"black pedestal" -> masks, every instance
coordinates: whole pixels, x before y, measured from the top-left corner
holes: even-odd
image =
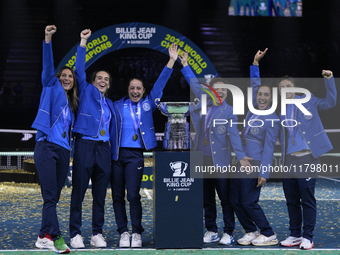
[[[179,152],[165,151],[154,152],[153,185],[153,213],[154,225],[153,223],[155,248],[203,248],[203,179],[194,178],[190,178],[190,168],[195,166],[190,164],[190,153],[195,159],[195,164],[202,165],[199,161],[202,160],[202,152],[197,152],[183,151]]]

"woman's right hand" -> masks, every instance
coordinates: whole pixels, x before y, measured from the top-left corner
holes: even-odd
[[[45,42],[48,43],[51,41],[52,37],[52,36],[57,30],[56,26],[54,25],[48,25],[47,27],[46,25],[45,32]]]
[[[181,52],[181,55],[180,53],[179,57],[183,66],[184,67],[188,65],[187,60],[188,62],[188,52],[184,51],[186,52]]]
[[[88,39],[91,35],[91,33],[92,33],[90,29],[86,29],[84,30],[80,33],[81,40],[80,43],[81,48],[82,47],[86,47],[86,44]]]
[[[90,37],[92,32],[91,31],[90,29],[87,29],[83,30],[80,34],[81,39],[86,39],[86,40]]]

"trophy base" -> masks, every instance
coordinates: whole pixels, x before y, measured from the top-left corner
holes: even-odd
[[[186,149],[170,149],[162,148],[161,151],[177,151],[175,152],[184,151],[190,151],[190,148]]]

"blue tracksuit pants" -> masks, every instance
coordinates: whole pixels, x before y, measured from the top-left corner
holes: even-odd
[[[287,174],[286,178],[283,179],[283,188],[287,203],[290,222],[289,221],[290,226],[291,236],[297,237],[301,237],[301,233],[302,221],[303,223],[303,231],[302,236],[311,241],[313,240],[313,232],[316,222],[316,200],[314,194],[315,193],[316,177],[317,177],[315,173],[307,173],[310,169],[311,164],[320,164],[320,158],[315,158],[310,154],[300,157],[290,155],[287,155],[285,164],[286,166],[295,165],[297,173],[293,173]]]
[[[53,240],[57,240],[57,236],[61,235],[57,216],[56,207],[59,200],[61,191],[65,183],[69,169],[70,151],[56,144],[46,141],[36,142],[34,153],[34,159],[40,182],[41,191],[44,203],[42,213],[42,220],[40,232],[40,236],[44,237],[46,233],[50,234]]]
[[[125,204],[125,187],[127,192],[127,200],[129,201],[130,209],[130,215],[132,226],[132,233],[137,233],[141,234],[144,230],[141,224],[142,218],[142,209],[140,192],[140,188],[143,175],[144,163],[143,150],[138,148],[120,148],[119,156],[118,160],[112,162],[112,168],[111,183],[113,203],[114,212],[119,234],[128,231],[127,224],[127,218]]]
[[[100,233],[102,233],[102,229],[104,222],[104,210],[106,193],[111,173],[111,151],[109,142],[101,142],[79,138],[77,138],[75,144],[72,178],[72,192],[71,196],[70,219],[69,225],[70,227],[70,237],[72,238],[78,234],[82,235],[80,229],[82,225],[82,204],[90,179],[92,183],[92,194],[93,198],[92,211],[92,229],[93,235]]]

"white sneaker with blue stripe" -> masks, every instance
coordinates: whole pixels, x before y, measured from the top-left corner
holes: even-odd
[[[220,239],[217,232],[207,231],[204,235],[203,242],[204,240],[204,243],[218,242]]]
[[[233,236],[230,235],[226,233],[223,233],[223,235],[219,242],[219,244],[228,245],[232,245],[230,244],[234,243],[234,239]]]

